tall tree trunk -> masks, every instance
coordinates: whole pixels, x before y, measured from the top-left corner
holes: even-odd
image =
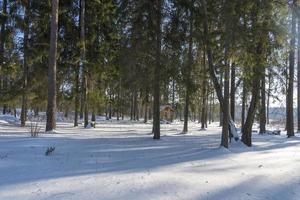
[[[131,93],[130,106],[130,120],[131,120],[135,119],[133,118],[134,112],[134,93]]]
[[[144,113],[144,123],[147,123],[148,121],[148,104],[145,104]]]
[[[64,115],[65,116],[63,117],[68,118],[69,111],[69,107],[67,106],[65,106],[64,112],[65,110]]]
[[[201,1],[203,8],[203,22],[204,36],[204,40],[206,47],[207,56],[208,60],[209,71],[210,77],[213,83],[217,96],[218,100],[220,104],[220,111],[221,109],[223,114],[225,112],[223,104],[224,100],[222,92],[222,88],[219,82],[218,83],[218,78],[216,75],[216,70],[213,61],[213,56],[210,41],[210,37],[208,29],[208,24],[207,7],[206,0],[201,0]],[[235,125],[229,120],[229,124],[230,128],[229,130],[231,130],[235,129]],[[237,141],[239,139],[237,134],[234,135],[234,136]],[[234,132],[230,132],[233,134],[234,134]]]
[[[7,112],[7,105],[5,104],[4,103],[3,108],[2,114],[5,115]]]
[[[135,121],[139,121],[139,116],[138,101],[138,94],[136,90],[134,93],[134,119]]]
[[[206,93],[206,89],[204,86],[202,90],[202,97],[201,110],[201,129],[205,129],[206,125],[205,127],[206,121],[206,115],[205,117],[206,113],[206,108],[207,110],[206,105],[206,100],[205,96],[203,96],[204,95],[206,95],[203,93]]]
[[[230,111],[229,103],[230,93],[229,89],[230,85],[229,83],[230,73],[229,52],[230,44],[230,36],[231,32],[229,23],[231,10],[231,5],[227,0],[226,2],[225,9],[226,13],[225,32],[225,43],[224,48],[225,52],[224,59],[225,67],[224,76],[224,89],[223,110],[223,120],[222,129],[221,146],[228,148],[229,144],[228,145],[229,135],[229,126],[230,114],[229,109]]]
[[[185,79],[186,89],[185,103],[184,114],[184,123],[183,132],[184,134],[188,132],[188,124],[189,112],[190,94],[190,82],[191,82],[190,78],[192,68],[193,60],[193,56],[192,52],[193,46],[193,14],[191,10],[190,12],[190,28],[189,38],[188,57],[188,62],[186,67],[186,71],[185,75],[186,75]]]
[[[153,102],[152,105],[149,101],[148,117],[148,119],[151,120],[153,119]]]
[[[208,120],[209,105],[208,98],[209,100],[207,85],[206,86],[206,101],[205,99],[206,103],[205,116],[205,128],[209,127],[208,126],[208,122],[207,124]]]
[[[296,16],[297,0],[293,0],[292,11],[292,29],[290,45],[289,60],[289,70],[288,81],[287,100],[287,106],[286,110],[287,114],[286,122],[287,136],[289,137],[294,136],[294,126],[293,107],[293,102],[294,78],[294,74],[295,54],[295,44],[296,24]]]
[[[262,79],[263,71],[264,69],[260,62],[260,59],[258,58],[256,65],[253,70],[252,85],[252,96],[250,104],[245,123],[243,129],[242,138],[242,142],[249,147],[252,146],[252,127],[254,122],[257,105],[259,101],[259,96],[260,96],[258,91],[260,91],[260,82]],[[256,53],[257,57],[261,57],[262,56],[263,46],[263,42],[259,41],[256,48]]]
[[[22,100],[21,117],[21,126],[24,127],[26,122],[27,116],[27,91],[28,73],[28,46],[30,22],[29,23],[30,9],[30,1],[26,1],[25,4],[25,19],[24,17],[25,26],[23,42],[23,51],[24,55],[23,62],[23,87]]]
[[[207,11],[207,7],[206,0],[202,0],[201,2],[202,2],[204,14],[204,18],[203,22],[204,28],[204,39],[205,41],[207,54],[209,67],[209,71],[217,96],[218,99],[220,104],[220,109],[223,110],[223,99],[222,88],[220,84],[216,75],[216,71],[213,62],[212,50],[210,44],[210,39],[208,29],[208,22]]]
[[[297,131],[299,134],[300,130],[300,15],[298,15],[298,40],[297,49],[298,47],[297,52]]]
[[[112,119],[112,96],[110,93],[109,98],[109,119]]]
[[[172,122],[177,118],[178,110],[176,107],[175,102],[175,79],[173,76],[172,81],[172,107],[175,111],[175,113],[174,113],[172,118]]]
[[[222,129],[221,146],[228,148],[228,143],[229,135],[228,130],[229,132],[229,122],[230,118],[229,109],[229,81],[230,67],[228,61],[227,55],[225,55],[225,67],[224,88],[224,92],[223,111],[223,120]],[[229,53],[228,52],[228,50],[229,46],[225,47],[225,54]]]
[[[167,81],[169,80],[165,81],[164,85],[163,94],[164,92],[163,97],[163,102],[164,104],[168,104],[169,100],[169,81]]]
[[[214,119],[215,115],[214,117],[215,111],[215,92],[212,92],[212,105],[211,118],[211,122],[214,122],[215,118]]]
[[[48,79],[48,93],[47,110],[47,114],[46,131],[51,131],[56,128],[56,68],[57,48],[58,26],[58,12],[59,0],[52,0],[52,11],[51,28],[50,45],[49,58]]]
[[[205,115],[207,107],[206,109],[206,98],[207,88],[206,71],[206,54],[204,49],[203,56],[203,72],[204,74],[202,84],[202,104],[201,108],[202,106],[201,113],[201,129],[205,129],[206,119]]]
[[[175,80],[176,79],[172,78],[172,108],[175,109]]]
[[[121,105],[121,79],[119,79],[118,93],[117,98],[117,121],[121,120],[120,119]]]
[[[190,89],[186,88],[185,100],[184,115],[184,123],[183,132],[181,133],[186,134],[188,131],[188,120],[189,116],[188,118],[189,114],[189,92],[188,90]]]
[[[136,100],[136,91],[134,91],[133,96],[133,120],[136,121],[136,105],[137,107]]]
[[[91,121],[94,122],[96,122],[96,115],[94,110],[93,109],[92,114]]]
[[[83,96],[84,88],[81,87],[80,103],[80,111],[79,116],[81,121],[83,118],[83,113],[84,107]],[[84,84],[80,85],[83,86],[83,85]]]
[[[144,123],[147,123],[148,119],[148,110],[149,96],[148,90],[147,88],[145,95],[145,97],[144,108],[145,106],[144,110],[145,108],[144,113]]]
[[[4,46],[6,35],[6,24],[8,16],[7,15],[7,0],[3,0],[2,7],[2,15],[1,13],[2,21],[1,25],[0,40],[0,69],[1,71],[3,66],[4,60]],[[4,90],[4,81],[5,81],[3,76],[0,76],[0,90]],[[7,105],[5,103],[3,106],[3,114],[7,113],[6,112]]]
[[[212,94],[214,93],[211,93],[209,97],[209,112],[208,110],[209,114],[208,113],[209,124],[213,123],[212,122]]]
[[[161,16],[162,4],[163,0],[156,0],[154,5],[156,10],[156,38],[156,58],[155,56],[156,62],[154,74],[154,78],[153,97],[154,95],[153,104],[153,135],[154,133],[153,139],[160,139],[160,77],[161,57]]]
[[[235,89],[236,91],[235,86],[235,65],[234,62],[231,66],[231,83],[230,98],[230,114],[233,121],[235,121]]]
[[[270,124],[270,114],[269,116],[270,112],[270,104],[271,88],[271,72],[272,71],[268,70],[269,71],[268,74],[268,85],[267,100],[267,124]]]
[[[80,66],[77,66],[75,70],[75,100],[74,105],[75,109],[74,107],[75,112],[74,121],[74,127],[78,126],[78,117],[79,113],[80,99],[79,83],[80,81],[79,82],[80,75],[79,77],[80,71]]]
[[[260,82],[258,78],[255,78],[253,82],[252,83],[252,97],[247,115],[247,117],[243,127],[243,131],[242,138],[243,143],[247,145],[248,146],[252,146],[252,127],[254,120],[256,109],[259,98],[259,93],[256,91],[259,91],[260,84],[258,83]]]
[[[82,88],[83,94],[83,105],[84,123],[84,127],[86,128],[88,125],[88,85],[87,68],[85,64],[86,60],[86,56],[85,37],[85,0],[81,0],[80,3],[80,40],[81,44],[80,59],[83,76],[82,84],[83,84]]]
[[[221,103],[220,105],[219,114],[219,126],[222,126],[223,124],[223,111],[221,107]],[[223,72],[220,72],[220,84],[222,95],[223,96],[224,89],[223,85],[224,86]]]
[[[140,115],[139,102],[139,97],[137,93],[136,100],[136,120],[139,121]]]
[[[260,92],[261,90],[261,96],[260,113],[260,132],[258,133],[262,134],[266,132],[266,93],[265,91],[266,87],[265,74],[265,69],[262,75],[261,84]]]
[[[241,132],[243,132],[245,122],[246,110],[247,92],[246,87],[247,89],[246,84],[246,80],[247,79],[243,78],[243,82],[242,95],[242,106],[241,110],[242,108],[241,115]]]
[[[39,109],[40,108],[36,107],[34,109],[34,117],[38,117],[39,113]]]

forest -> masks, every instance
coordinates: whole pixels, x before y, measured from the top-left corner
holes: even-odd
[[[52,156],[54,160],[45,161],[55,168],[35,163],[42,168],[16,180],[5,176],[9,182],[0,181],[0,199],[22,199],[22,193],[15,193],[14,185],[51,179],[64,178],[64,184],[70,184],[66,179],[69,169],[71,177],[93,174],[94,168],[88,165],[96,156],[98,175],[120,172],[134,170],[133,180],[140,171],[172,166],[180,163],[180,169],[184,170],[184,163],[211,162],[205,151],[214,158],[211,170],[223,159],[226,167],[229,161],[223,157],[242,162],[250,157],[249,165],[242,165],[249,171],[252,164],[260,169],[265,165],[260,163],[264,159],[273,167],[272,172],[255,172],[259,177],[269,173],[271,178],[260,184],[265,186],[275,183],[277,170],[289,172],[300,166],[295,157],[300,147],[300,70],[300,1],[294,0],[45,0],[0,0],[0,110],[0,170],[0,174],[24,173],[16,164],[5,165],[6,158],[30,164],[35,158],[43,160],[48,158],[33,157],[40,153]],[[179,195],[177,199],[222,199],[223,194],[227,199],[283,199],[281,195],[271,192],[262,198],[262,192],[253,188],[253,194],[246,192],[243,198],[239,192],[229,196],[227,189],[216,192],[218,184],[202,190],[200,196],[189,196],[194,192]],[[157,189],[161,196],[143,195],[143,192],[123,194],[125,190],[120,188],[113,190],[108,186],[97,192],[102,195],[109,191],[113,194],[121,190],[120,196],[107,196],[107,199],[175,199],[174,194],[165,198],[163,189]],[[278,160],[289,157],[290,168],[285,168],[259,154],[270,152],[271,157],[278,153]],[[300,199],[299,180],[291,179],[287,181],[298,187],[298,192],[291,187],[285,194],[286,199]],[[72,193],[52,193],[51,199],[72,199]],[[171,155],[172,150],[182,156],[180,162],[176,162]],[[97,199],[97,195],[88,195],[83,192],[79,198]],[[181,186],[167,185],[166,190],[174,192]],[[24,137],[29,139],[25,150],[21,148]],[[106,145],[113,149],[106,159]],[[15,147],[17,152],[18,157],[9,158]],[[40,199],[40,193],[36,196],[26,196],[27,199]],[[149,182],[155,184],[164,178],[160,177]],[[129,154],[134,145],[140,151]],[[220,177],[213,177],[226,181],[226,173]],[[62,163],[62,172],[54,173]],[[30,185],[27,192],[36,189],[34,185]],[[50,172],[49,177],[44,175],[42,169]],[[239,178],[229,181],[232,187]],[[121,160],[132,156],[135,161]],[[116,150],[120,151],[124,146],[124,152],[115,155]],[[189,149],[196,152],[181,155]],[[170,160],[155,157],[161,154]],[[98,169],[98,160],[105,169]],[[90,187],[89,192],[96,192],[96,188]],[[168,149],[162,153],[155,148]],[[9,190],[1,189],[3,183]],[[78,161],[80,166],[72,170]],[[78,155],[68,156],[73,151]],[[118,166],[118,160],[125,165]],[[69,192],[73,186],[66,186]],[[205,169],[199,173],[206,175]],[[76,184],[78,190],[84,189]],[[282,175],[286,180],[290,176]],[[139,188],[139,182],[133,182]],[[31,137],[25,136],[30,131]],[[79,151],[74,146],[84,149]],[[240,190],[247,190],[241,185]],[[31,157],[26,161],[25,156]],[[97,153],[98,146],[101,151]]]

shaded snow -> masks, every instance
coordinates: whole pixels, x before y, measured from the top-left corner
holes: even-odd
[[[12,115],[0,115],[0,123],[4,124],[15,123],[19,122],[19,119],[18,119]]]
[[[239,143],[233,142],[229,150],[219,147],[220,139],[220,128],[215,125],[204,131],[199,131],[199,124],[190,123],[190,132],[186,135],[179,134],[182,130],[182,124],[162,125],[162,138],[158,141],[152,140],[151,129],[151,124],[134,123],[128,122],[103,121],[93,129],[74,128],[68,123],[59,123],[55,134],[43,134],[38,138],[30,138],[27,128],[16,127],[12,124],[0,123],[0,199],[29,200],[51,199],[78,200],[85,199],[94,200],[139,199],[143,200],[152,199],[158,200],[195,199],[229,200],[248,199],[300,199],[300,141],[298,137],[287,139],[283,136],[263,135],[253,135],[254,146],[250,149]],[[45,156],[46,149],[51,146],[55,147],[55,151],[49,156]]]

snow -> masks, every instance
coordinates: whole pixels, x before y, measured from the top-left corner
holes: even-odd
[[[19,119],[18,119],[12,115],[0,115],[0,123],[4,124],[15,123],[19,122]]]
[[[22,128],[10,123],[0,122],[0,199],[29,200],[51,199],[78,200],[86,199],[93,200],[119,200],[136,199],[147,200],[151,199],[164,200],[189,199],[193,200],[206,199],[212,200],[265,199],[280,200],[285,199],[300,200],[300,138],[296,137],[288,139],[284,136],[254,134],[253,139],[254,145],[250,148],[246,147],[240,142],[232,142],[229,150],[219,147],[221,130],[217,123],[209,127],[204,131],[199,131],[199,124],[189,123],[189,133],[185,135],[180,134],[183,126],[181,122],[161,125],[162,140],[157,141],[152,139],[151,130],[151,124],[144,124],[140,122],[117,122],[113,120],[99,122],[94,129],[73,128],[71,123],[59,122],[55,134],[42,134],[37,138],[31,138],[27,128]],[[44,156],[48,147],[55,147],[55,150],[48,156]]]

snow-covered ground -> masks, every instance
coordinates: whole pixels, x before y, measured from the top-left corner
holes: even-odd
[[[233,142],[229,150],[219,147],[220,139],[220,129],[216,124],[203,131],[199,131],[199,125],[195,123],[190,123],[190,132],[186,135],[180,135],[182,124],[162,125],[162,138],[158,141],[153,141],[151,133],[151,124],[124,122],[107,122],[103,121],[94,129],[73,128],[71,123],[58,123],[57,134],[43,134],[37,138],[30,138],[27,128],[21,128],[12,123],[6,123],[0,120],[0,200],[54,200],[58,199],[69,200],[114,200],[118,199],[127,200],[139,199],[144,200],[174,200],[178,199],[189,200],[226,200],[269,199],[275,200],[300,199],[300,137],[288,139],[284,136],[260,135],[253,135],[254,146],[250,149],[239,143]],[[46,148],[55,146],[55,151],[49,156],[45,156]]]

